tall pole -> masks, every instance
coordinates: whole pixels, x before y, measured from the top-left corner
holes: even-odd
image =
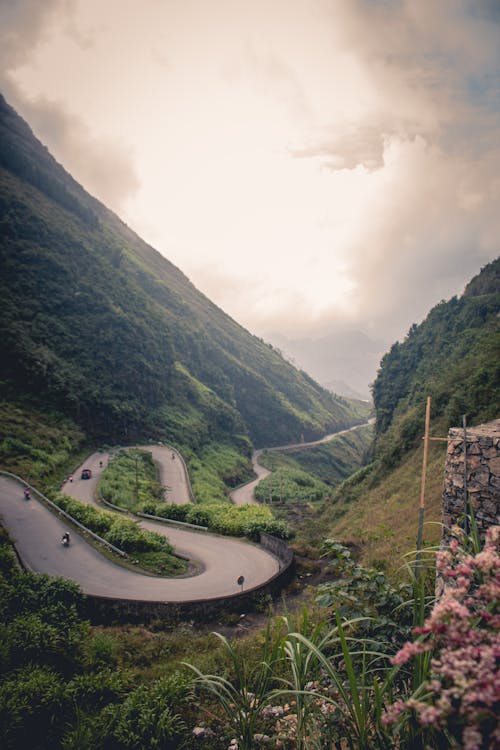
[[[419,509],[417,545],[416,569],[415,574],[418,581],[419,575],[419,568],[422,543],[425,505],[425,492],[428,455],[430,417],[431,401],[431,397],[428,395],[426,405],[425,428],[424,438],[423,459],[422,466],[421,487]]]

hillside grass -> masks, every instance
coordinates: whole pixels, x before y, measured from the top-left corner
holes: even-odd
[[[121,450],[111,457],[106,468],[103,473],[98,486],[100,496],[116,505],[131,511],[139,504],[153,500],[162,500],[164,496],[164,490],[158,481],[157,468],[153,460],[151,453],[145,450],[132,448],[125,450]]]
[[[312,525],[314,530],[308,541],[312,544],[317,544],[326,537],[332,537],[359,547],[361,560],[366,564],[381,569],[395,575],[403,563],[403,556],[413,552],[416,547],[421,480],[422,452],[421,446],[409,453],[397,467],[380,479],[373,481],[373,472],[368,469],[362,470],[338,487],[332,499],[325,504]],[[430,445],[427,474],[424,545],[438,545],[441,537],[441,515],[443,476],[446,448],[442,443]]]
[[[3,400],[0,404],[0,468],[20,476],[41,489],[56,488],[66,476],[72,473],[80,458],[83,459],[88,453],[88,441],[84,433],[69,419],[58,413],[44,413],[35,409],[30,405],[17,405]]]
[[[258,460],[261,465],[274,473],[260,482],[255,492],[256,498],[261,502],[312,502],[331,497],[333,489],[363,466],[367,464],[370,458],[374,432],[372,425],[366,425],[344,435],[340,435],[328,442],[315,446],[306,447],[288,452],[264,451]]]

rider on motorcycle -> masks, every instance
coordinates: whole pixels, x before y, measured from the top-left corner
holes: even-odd
[[[62,544],[66,546],[69,545],[70,541],[70,535],[68,531],[65,531],[63,535],[61,540]]]
[[[30,491],[28,487],[27,486],[24,490],[24,495],[25,499],[30,499],[31,495],[30,496]]]

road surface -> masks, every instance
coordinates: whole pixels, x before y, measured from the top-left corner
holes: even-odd
[[[181,578],[164,578],[141,574],[114,563],[88,544],[60,518],[33,497],[28,501],[24,499],[21,485],[13,480],[0,476],[0,512],[2,520],[15,544],[21,558],[33,571],[66,577],[77,582],[85,593],[108,597],[154,601],[175,602],[213,598],[235,594],[242,589],[237,584],[238,577],[244,575],[246,591],[268,580],[279,571],[279,562],[275,557],[253,544],[231,538],[180,529],[151,521],[142,521],[141,525],[167,537],[178,553],[198,562],[203,570],[199,575]],[[86,503],[95,504],[93,496],[100,473],[99,462],[107,463],[108,454],[96,453],[84,462],[74,475],[72,482],[67,482],[63,488],[64,492]],[[71,545],[65,549],[60,542],[63,531],[71,529]],[[82,468],[91,468],[94,472],[91,480],[81,480],[80,473]],[[165,470],[168,475],[172,461],[169,451]]]
[[[159,482],[166,488],[165,497],[167,503],[183,504],[191,502],[188,482],[183,461],[179,454],[171,449],[160,445],[153,445],[149,446],[136,446],[139,448],[150,452],[159,470]],[[95,453],[87,459],[74,475],[72,484],[69,480],[64,483],[61,489],[62,492],[85,502],[93,499],[93,490],[89,497],[87,482],[78,482],[82,468],[91,468],[94,482],[91,480],[90,486],[94,489],[97,480],[106,466],[111,456],[107,453]],[[100,465],[101,461],[103,465],[101,469]],[[173,460],[172,455],[176,456]]]
[[[272,472],[261,466],[258,460],[263,451],[272,452],[278,451],[283,452],[312,447],[328,442],[340,436],[365,426],[373,423],[374,419],[368,420],[368,422],[330,434],[316,441],[304,442],[273,447],[266,449],[260,449],[254,452],[252,456],[252,466],[257,478],[230,493],[230,498],[236,505],[249,504],[255,504],[258,502],[255,498],[254,492],[255,488],[259,482]]]

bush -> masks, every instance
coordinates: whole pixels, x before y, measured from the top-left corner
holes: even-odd
[[[64,717],[64,687],[60,677],[50,668],[30,665],[12,676],[0,685],[0,714],[2,718],[0,725],[0,746],[5,750],[18,750],[22,748],[29,748],[33,750],[50,746],[57,736]]]
[[[408,641],[393,659],[395,665],[404,665],[423,654],[431,655],[430,674],[409,699],[396,701],[387,711],[385,723],[399,727],[413,720],[420,727],[423,741],[432,744],[445,734],[450,738],[450,744],[469,750],[493,750],[500,746],[500,677],[499,670],[500,640],[500,555],[500,527],[492,527],[487,533],[484,550],[473,556],[459,547],[457,540],[452,541],[449,549],[438,554],[438,568],[446,586],[444,596],[437,601],[430,616],[421,627],[415,629],[416,641]]]
[[[142,685],[129,694],[122,703],[109,706],[101,712],[101,721],[105,728],[106,735],[111,739],[113,748],[137,750],[150,750],[167,747],[169,742],[183,733],[185,726],[180,716],[176,711],[176,706],[188,697],[190,680],[177,673],[171,676],[159,679],[151,685]]]
[[[128,553],[161,551],[172,553],[173,549],[164,536],[140,528],[136,522],[120,517],[113,513],[82,504],[78,501],[63,495],[58,494],[52,498],[56,504],[85,526],[99,535],[111,544]]]
[[[208,527],[210,531],[224,535],[245,536],[257,541],[262,532],[276,536],[283,539],[289,538],[289,531],[285,523],[274,518],[272,510],[266,506],[252,505],[237,506],[227,503],[216,503],[200,505],[186,504],[182,505],[168,504],[163,503],[155,504],[148,503],[142,506],[141,511],[168,519],[177,520]]]

